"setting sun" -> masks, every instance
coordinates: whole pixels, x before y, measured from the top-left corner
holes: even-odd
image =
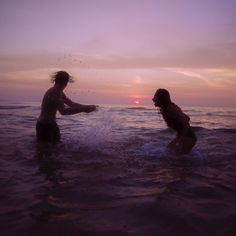
[[[140,101],[136,100],[133,102],[136,104],[140,104]]]

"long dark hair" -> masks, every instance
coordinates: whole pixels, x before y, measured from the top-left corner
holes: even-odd
[[[155,94],[153,100],[154,101],[156,106],[160,107],[160,113],[162,114],[163,118],[167,125],[169,127],[177,131],[177,132],[181,132],[183,128],[183,124],[182,123],[179,119],[175,119],[175,117],[170,116],[167,111],[168,107],[173,104],[174,106],[178,108],[178,106],[171,101],[169,92],[165,89],[158,89]],[[188,122],[190,118],[186,115],[183,113],[184,114],[187,121]],[[181,110],[180,107],[179,109]]]
[[[157,89],[157,90],[153,98],[153,100],[157,106],[161,108],[162,109],[166,109],[164,108],[172,103],[172,102],[170,98],[170,94],[169,94],[168,90],[164,89]]]
[[[167,109],[169,105],[173,104],[173,102],[171,100],[170,95],[168,91],[169,90],[163,89],[157,89],[157,90],[153,98],[153,101],[156,103],[154,104],[160,108],[160,113],[162,114],[163,118],[167,125],[167,126],[172,128],[177,129],[176,125],[174,123],[173,125],[173,120],[169,117],[167,115],[166,109]]]

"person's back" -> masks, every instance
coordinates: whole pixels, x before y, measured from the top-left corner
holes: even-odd
[[[45,123],[56,122],[56,115],[58,108],[59,100],[62,100],[61,96],[63,94],[54,87],[52,87],[45,93],[41,106],[41,112],[39,118],[40,121]]]
[[[185,129],[190,129],[189,121],[190,119],[181,109],[181,108],[174,103],[170,103],[165,109],[161,108],[161,113],[164,119],[168,126],[169,127],[173,129],[179,134],[181,134],[184,130]]]

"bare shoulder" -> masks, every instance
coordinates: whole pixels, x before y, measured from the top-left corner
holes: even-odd
[[[53,87],[49,89],[48,89],[45,94],[45,98],[50,99],[50,100],[53,99],[57,99],[61,98],[61,94],[58,90],[54,89],[54,87]]]

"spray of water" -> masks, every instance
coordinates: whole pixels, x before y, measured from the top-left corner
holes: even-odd
[[[160,144],[161,143],[151,142],[153,141],[149,142],[148,142],[143,145],[142,148],[143,153],[148,156],[157,156],[161,157],[166,155],[167,153],[166,147],[165,146]]]
[[[108,148],[115,142],[116,134],[115,130],[120,127],[120,123],[119,120],[108,112],[101,109],[101,110],[97,111],[95,116],[91,119],[87,119],[83,126],[80,126],[80,129],[78,135],[75,135],[69,138],[69,140],[66,140],[66,146],[71,149],[74,150],[78,150],[82,148],[84,148],[88,149],[92,151],[96,150],[103,151]]]

